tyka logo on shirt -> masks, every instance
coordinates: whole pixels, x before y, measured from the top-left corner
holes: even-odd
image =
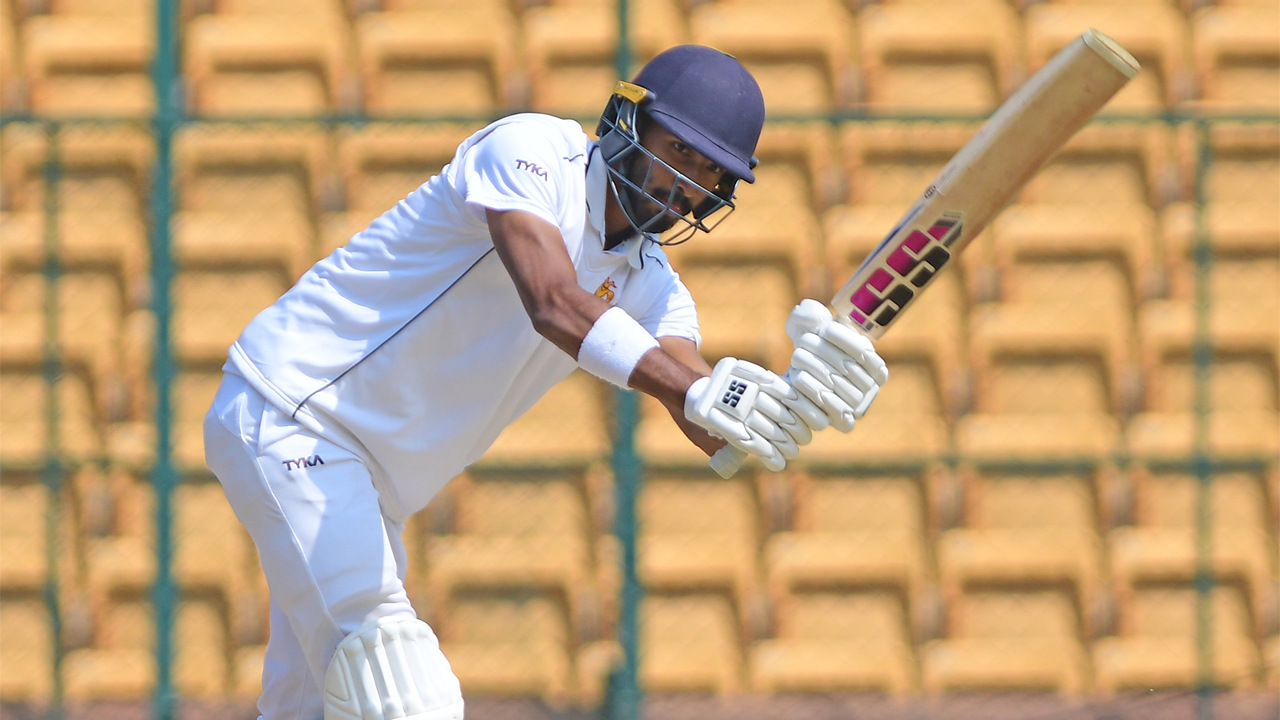
[[[609,303],[612,303],[615,297],[616,283],[607,277],[601,284],[595,292],[595,296],[604,300]]]
[[[525,170],[539,177],[545,181],[549,178],[547,171],[535,163],[518,159],[516,161],[516,166],[518,170]]]
[[[320,456],[317,454],[310,457],[286,460],[282,461],[287,471],[292,471],[296,469],[301,469],[305,467],[312,467],[325,464]]]

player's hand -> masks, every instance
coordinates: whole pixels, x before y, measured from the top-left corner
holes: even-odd
[[[786,323],[786,331],[796,344],[787,378],[795,388],[823,410],[834,428],[846,433],[854,429],[855,421],[863,416],[888,378],[888,368],[869,339],[851,327],[834,319],[826,306],[814,300],[805,299],[793,310]]]
[[[711,375],[696,380],[686,393],[685,414],[688,419],[743,452],[758,457],[767,469],[777,471],[784,469],[788,460],[793,459],[798,455],[800,445],[808,443],[812,437],[811,427],[792,407],[802,408],[809,422],[824,415],[812,402],[804,398],[781,377],[755,364],[733,358],[724,358],[717,363]]]

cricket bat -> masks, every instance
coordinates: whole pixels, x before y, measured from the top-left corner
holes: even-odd
[[[1139,62],[1119,44],[1096,29],[1089,29],[1049,60],[989,117],[974,136],[952,157],[903,217],[863,262],[830,302],[838,319],[874,339],[881,337],[904,313],[954,255],[960,253],[1005,206],[1029,179],[1139,71]],[[732,477],[746,456],[728,445],[711,457],[711,466],[724,478]]]

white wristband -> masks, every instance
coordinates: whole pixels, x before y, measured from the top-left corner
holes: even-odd
[[[583,340],[578,353],[578,365],[589,373],[621,387],[628,387],[628,380],[643,355],[659,345],[655,338],[621,308],[611,307],[597,319]]]

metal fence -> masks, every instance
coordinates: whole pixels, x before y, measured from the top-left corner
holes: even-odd
[[[1043,172],[880,347],[892,381],[854,434],[822,433],[782,475],[751,465],[734,481],[718,480],[654,402],[576,373],[522,419],[407,527],[410,595],[461,677],[471,718],[1272,718],[1280,700],[1280,117],[1233,106],[1206,89],[1186,90],[1171,58],[1139,45],[1157,81],[1090,126]],[[108,62],[104,108],[66,112],[59,93],[92,105],[97,85],[51,82],[95,46],[46,40],[67,4],[3,4],[23,64],[1,95],[25,86],[29,103],[5,105],[0,148],[0,717],[252,718],[267,631],[267,596],[254,550],[204,464],[199,430],[231,339],[305,269],[441,167],[484,118],[517,109],[554,110],[589,122],[627,56],[686,39],[733,48],[733,3],[622,2],[621,47],[593,27],[618,27],[613,6],[488,4],[476,35],[455,14],[387,16],[396,3],[347,3],[337,15],[361,62],[315,61],[333,48],[298,46],[267,61],[234,54],[233,5],[157,3],[143,55]],[[967,87],[947,112],[924,112],[889,90],[864,51],[890,5],[797,3],[757,20],[739,52],[780,107],[761,138],[759,182],[740,191],[740,209],[713,234],[670,253],[698,301],[708,359],[735,354],[781,370],[790,354],[784,318],[800,297],[826,298],[1036,57],[1039,5],[1002,3],[1023,41],[959,55],[992,55],[989,99],[936,62],[913,82],[927,88]],[[1171,5],[1146,17],[1151,26],[1177,16],[1190,39],[1210,35],[1204,9]],[[829,22],[806,23],[837,50],[779,41],[812,11]],[[256,33],[311,37],[274,20]],[[1274,77],[1268,62],[1246,61],[1244,75]],[[314,101],[325,113],[312,119],[288,110]],[[783,73],[786,64],[821,68],[816,75]],[[676,22],[664,32],[635,16]],[[831,52],[861,61],[831,67]],[[920,47],[882,56],[926,57]]]

